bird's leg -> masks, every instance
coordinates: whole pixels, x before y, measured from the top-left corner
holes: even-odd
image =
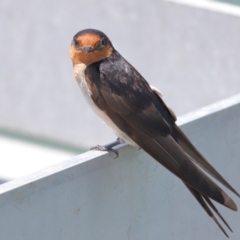
[[[119,142],[121,145],[121,143],[125,143],[126,142],[122,139],[118,137],[115,142]]]
[[[98,145],[90,148],[90,150],[104,151],[113,152],[115,155],[114,159],[115,158],[117,158],[119,154],[117,150],[113,149],[113,147],[114,147],[122,143],[123,143],[121,139],[119,137],[117,140],[111,143],[104,146]]]
[[[118,137],[116,141],[119,141],[121,143],[125,143],[125,141],[123,139],[119,138]],[[142,149],[139,145],[138,148],[135,149],[140,150]]]

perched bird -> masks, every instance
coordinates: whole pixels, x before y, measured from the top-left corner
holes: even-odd
[[[228,235],[213,214],[214,211],[231,231],[231,229],[210,200],[211,199],[231,209],[236,211],[237,207],[233,200],[214,182],[198,167],[200,167],[210,174],[227,188],[240,197],[240,196],[230,185],[211,165],[193,145],[177,125],[175,124],[176,118],[172,110],[168,108],[162,99],[158,89],[151,87],[135,68],[130,64],[116,51],[108,37],[103,32],[93,29],[85,29],[77,33],[73,38],[70,50],[70,55],[73,65],[75,77],[88,103],[95,112],[113,131],[121,140],[134,147],[140,147],[166,168],[182,180],[185,185],[207,213],[216,223],[228,238]]]

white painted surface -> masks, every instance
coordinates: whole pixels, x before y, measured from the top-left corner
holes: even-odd
[[[1,148],[0,155],[0,179],[5,180],[9,180],[21,177],[52,165],[61,162],[74,156],[74,154],[66,151],[54,149],[22,141],[0,136],[0,150]]]
[[[238,17],[240,17],[240,8],[239,6],[230,4],[227,0],[225,1],[227,2],[218,2],[218,0],[168,0],[166,1],[182,4],[187,6],[191,6],[208,10],[225,14],[234,15]]]
[[[222,240],[227,239],[215,224],[206,214],[182,183],[159,164],[148,156],[141,150],[135,150],[129,147],[119,148],[119,155],[118,159],[113,159],[105,152],[90,151],[69,160],[5,184],[0,185],[0,239],[29,240],[70,240],[157,240],[176,240],[181,239],[188,240],[211,240],[215,239]],[[240,163],[239,159],[240,153],[240,96],[234,99],[233,105],[223,109],[207,109],[210,113],[201,118],[197,118],[181,126],[197,147],[226,179],[239,191],[240,181]],[[232,228],[235,233],[229,233],[231,240],[240,240],[240,214],[216,204],[218,208]],[[237,197],[230,193],[238,206],[240,206],[240,201]]]
[[[33,1],[25,0],[23,5],[21,1],[13,0],[1,0],[0,5],[0,25],[2,33],[0,37],[0,57],[1,61],[0,70],[0,127],[24,131],[29,134],[81,146],[87,147],[112,141],[115,137],[111,132],[95,115],[87,105],[74,79],[72,65],[69,56],[69,48],[73,35],[80,30],[88,27],[100,29],[108,35],[117,50],[152,84],[161,90],[166,102],[178,116],[238,93],[240,89],[240,46],[240,24],[239,15],[233,13],[239,12],[239,8],[233,6],[227,13],[219,10],[222,5],[217,3],[211,9],[187,4],[165,1],[160,1],[98,0],[73,0],[57,2],[53,0],[45,2],[38,0]]]

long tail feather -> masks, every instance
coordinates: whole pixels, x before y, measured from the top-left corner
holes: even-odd
[[[218,211],[217,209],[211,201],[210,199],[204,196],[203,196],[205,200],[208,204],[215,212],[223,222],[228,228],[232,233],[233,231],[232,230],[228,224],[222,216]]]
[[[206,171],[211,175],[217,180],[234,193],[239,197],[240,197],[240,194],[223,178],[213,167],[202,155],[193,145],[185,135],[180,128],[176,125],[174,126],[175,132],[175,133],[177,136],[178,142],[185,152],[191,156],[191,160],[193,161]]]
[[[215,207],[211,202],[208,198],[202,195],[190,186],[186,184],[185,184],[186,186],[190,191],[199,203],[207,213],[214,221],[222,231],[225,235],[225,236],[229,238],[228,234],[226,232],[214,215],[209,207],[210,206],[217,214],[221,219],[224,223],[229,229],[232,232],[231,228],[229,226],[226,222],[222,217]],[[209,206],[207,205],[208,202]],[[205,198],[206,202],[204,200]],[[210,201],[210,205],[209,202],[209,200]]]

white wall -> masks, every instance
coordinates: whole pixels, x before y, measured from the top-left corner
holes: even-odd
[[[90,27],[102,30],[109,36],[117,50],[130,62],[134,65],[147,80],[161,89],[167,102],[175,111],[179,115],[240,92],[240,70],[239,66],[240,58],[240,12],[239,8],[225,13],[211,9],[164,1],[124,1],[96,0],[84,1],[80,0],[58,1],[28,1],[5,0],[0,2],[0,26],[1,30],[0,41],[0,129],[3,128],[48,138],[58,141],[87,147],[108,142],[115,137],[95,116],[87,106],[74,79],[68,53],[72,36],[79,30]],[[214,6],[220,6],[217,2]]]

